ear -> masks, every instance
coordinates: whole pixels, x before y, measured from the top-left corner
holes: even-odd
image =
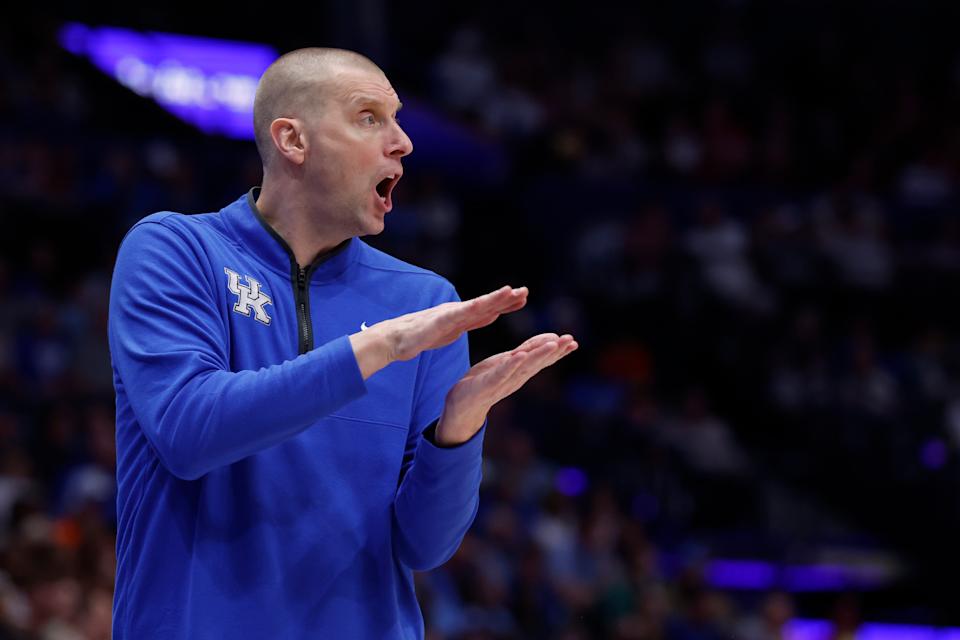
[[[301,120],[292,118],[277,118],[270,124],[270,134],[278,154],[297,165],[301,165],[305,161],[306,143],[303,133]]]

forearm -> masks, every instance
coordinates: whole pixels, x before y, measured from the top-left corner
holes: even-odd
[[[484,426],[489,408],[481,404],[477,403],[467,407],[454,407],[449,397],[437,426],[435,440],[440,447],[454,447],[468,441]]]
[[[326,415],[366,392],[348,340],[342,337],[291,361],[254,371],[234,372],[211,370],[180,380],[173,371],[169,377],[158,376],[132,391],[131,397],[144,399],[133,404],[140,423],[165,466],[174,474],[185,479],[195,479],[217,468],[237,461],[292,437]],[[166,402],[151,401],[157,394],[166,395]]]
[[[389,336],[378,327],[372,327],[364,331],[350,335],[349,340],[357,361],[363,379],[365,380],[378,371],[384,368],[394,360],[393,351]]]
[[[421,439],[412,465],[404,477],[397,494],[394,510],[394,547],[399,559],[413,570],[427,570],[443,564],[453,555],[476,516],[479,500],[478,494],[481,479],[483,428],[472,439],[456,447],[442,448],[432,443],[425,437]]]

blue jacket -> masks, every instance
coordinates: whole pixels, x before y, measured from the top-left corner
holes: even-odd
[[[364,382],[347,336],[382,320],[457,299],[456,291],[444,278],[386,255],[355,238],[306,269],[299,269],[285,242],[260,218],[252,192],[216,213],[189,216],[168,212],[149,215],[132,228],[120,247],[111,287],[109,334],[117,402],[118,560],[114,608],[114,640],[175,639],[423,638],[423,626],[411,572],[439,566],[453,554],[477,512],[483,430],[460,447],[438,448],[430,437],[448,391],[469,367],[466,335],[449,346],[388,366]]]

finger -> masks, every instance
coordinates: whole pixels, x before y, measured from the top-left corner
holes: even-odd
[[[495,389],[503,384],[503,382],[514,378],[517,372],[529,359],[529,355],[525,352],[515,354],[511,353],[506,353],[498,354],[498,356],[506,356],[495,365],[496,366],[483,373],[477,381],[491,389]]]
[[[515,288],[503,287],[502,288],[479,297],[460,303],[448,303],[456,306],[443,309],[439,315],[435,318],[435,322],[445,330],[454,334],[450,339],[456,339],[461,332],[474,330],[491,324],[503,313],[513,312],[526,304],[527,291],[526,287]]]
[[[483,316],[463,319],[459,322],[444,322],[440,319],[440,329],[444,332],[441,337],[436,340],[440,343],[448,344],[460,337],[463,333],[475,330],[492,324],[501,315],[496,313]]]
[[[501,315],[497,313],[471,318],[469,318],[467,323],[458,325],[454,328],[459,332],[472,331],[489,325],[496,321]]]
[[[461,302],[445,303],[434,308],[439,312],[435,319],[440,324],[453,327],[458,327],[462,332],[478,317],[485,317],[492,313],[497,313],[500,309],[504,309],[515,303],[518,297],[510,287],[506,286],[482,296]]]
[[[513,312],[525,306],[527,300],[525,291],[520,293],[513,301],[509,301],[507,306],[503,307],[488,309],[484,311],[475,312],[475,315],[471,317],[460,317],[461,324],[457,326],[464,331],[469,331],[486,326],[493,323],[499,317],[504,314]],[[526,290],[524,288],[513,290],[517,291]]]
[[[541,364],[553,356],[559,350],[560,346],[558,339],[550,339],[527,351],[521,353],[516,355],[526,354],[526,360],[522,366],[518,369],[518,375],[526,375],[527,372],[538,370]]]
[[[501,316],[505,314],[513,312],[520,309],[526,304],[526,299],[521,299],[505,308],[497,309],[493,310],[486,315],[480,315],[476,317],[468,319],[468,324],[462,329],[469,331],[491,324]]]
[[[504,285],[498,289],[472,299],[467,301],[476,307],[493,308],[497,306],[513,300],[522,295],[525,295],[526,287],[514,288],[508,285]]]
[[[499,354],[490,358],[489,361],[504,355],[510,356],[508,360],[498,360],[497,365],[479,374],[473,381],[487,390],[483,393],[489,397],[488,402],[492,405],[514,393],[535,375],[551,364],[577,349],[578,344],[568,335],[559,340],[547,342],[530,351],[521,350]]]
[[[521,307],[526,303],[526,299],[528,295],[528,289],[525,287],[514,288],[505,286],[497,290],[474,299],[468,301],[468,310],[472,313],[486,313],[503,312],[508,309]]]
[[[577,349],[579,345],[574,341],[573,341],[561,346],[553,356],[547,360],[545,364],[537,372],[551,366]]]
[[[522,308],[526,305],[527,301],[527,296],[518,296],[515,300],[511,302],[504,308],[498,310],[500,314],[505,314],[514,312]]]
[[[484,376],[484,381],[495,385],[490,402],[494,404],[514,393],[535,375],[544,369],[576,350],[579,346],[571,336],[565,334],[554,346],[548,342],[537,347],[531,351],[517,351],[511,354],[511,361],[515,366],[511,367],[503,366],[494,371],[490,371],[488,376]]]
[[[556,342],[554,348],[549,348],[551,343],[547,343],[531,352],[531,356],[524,366],[517,370],[515,375],[521,380],[520,384],[521,386],[534,375],[555,363],[578,348],[578,344],[572,340],[568,342]]]
[[[574,351],[580,346],[571,335],[567,340],[562,337],[557,351],[552,359],[547,366],[568,355]]]
[[[551,340],[559,342],[560,338],[556,333],[542,333],[528,339],[510,352],[515,353],[522,351],[530,351]]]
[[[528,351],[541,345],[551,340],[557,341],[561,349],[566,349],[574,340],[573,336],[567,334],[560,336],[554,333],[543,333],[529,339],[513,350],[514,352],[523,350]]]
[[[518,351],[510,354],[509,366],[502,366],[499,371],[491,371],[489,376],[485,376],[483,380],[491,385],[492,402],[497,402],[513,393],[535,374],[543,368],[545,359],[560,349],[558,341],[549,341],[529,351]]]

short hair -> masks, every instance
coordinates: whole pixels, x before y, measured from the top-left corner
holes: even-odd
[[[285,54],[273,62],[262,75],[256,90],[253,112],[255,142],[264,167],[268,166],[274,154],[274,148],[270,128],[272,122],[278,117],[295,117],[301,115],[307,108],[321,106],[326,96],[324,88],[336,71],[345,68],[359,68],[383,73],[381,69],[368,58],[356,52],[343,49],[314,47],[295,50]]]

